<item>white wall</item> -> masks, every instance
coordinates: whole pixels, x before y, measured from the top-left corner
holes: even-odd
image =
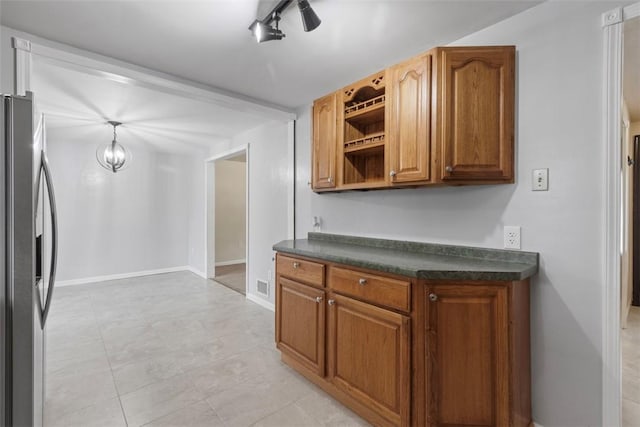
[[[167,154],[147,152],[149,156],[154,158],[159,169],[157,173],[161,176],[168,173],[168,168],[180,167],[184,166],[183,175],[184,179],[182,192],[187,204],[183,206],[187,214],[176,218],[176,223],[181,223],[180,227],[186,227],[186,245],[180,242],[178,246],[182,247],[182,254],[178,257],[167,256],[161,263],[157,258],[151,262],[142,262],[132,261],[128,268],[138,270],[144,265],[159,266],[153,268],[166,268],[176,266],[175,262],[180,262],[179,266],[188,266],[195,272],[202,275],[205,269],[204,260],[205,243],[204,228],[204,177],[205,169],[203,161],[207,153],[207,149],[202,152],[194,151],[193,155],[185,155],[174,158]],[[68,52],[72,52],[86,57],[104,61],[105,57],[86,51],[77,49],[0,25],[0,92],[5,93],[14,93],[15,85],[15,52],[12,46],[11,38],[15,36],[27,39],[41,45],[53,47]],[[60,266],[62,270],[58,275],[58,281],[65,280],[77,275],[69,270],[70,275],[65,274],[66,268]],[[82,278],[92,276],[100,269],[96,268],[91,270],[85,269]],[[125,66],[144,72],[149,71],[129,64],[119,63]],[[58,131],[50,129],[48,133],[50,138]],[[49,156],[55,157],[55,147]],[[61,246],[65,240],[65,236],[61,235]],[[140,159],[136,154],[135,163]],[[94,153],[91,158],[95,159]],[[180,158],[183,163],[178,162]]]
[[[205,278],[205,250],[206,238],[204,225],[205,217],[205,165],[204,160],[206,156],[205,152],[201,153],[195,153],[187,157],[188,165],[187,177],[188,181],[187,186],[183,190],[187,192],[189,196],[188,221],[188,265],[194,273],[198,274]]]
[[[288,185],[291,178],[291,171],[288,162],[288,123],[278,121],[247,131],[234,137],[228,146],[219,148],[218,154],[249,143],[247,168],[248,167],[249,220],[248,283],[247,297],[260,298],[271,304],[275,303],[274,285],[269,274],[274,275],[273,251],[272,245],[287,238],[289,216],[287,210],[288,203],[287,195]],[[270,281],[270,294],[268,300],[256,291],[256,279]]]
[[[296,156],[297,177],[296,212],[297,236],[301,237],[311,230],[311,216],[322,216],[324,231],[328,232],[501,248],[503,225],[522,225],[522,250],[540,252],[540,272],[532,281],[531,300],[532,396],[534,421],[545,426],[595,426],[601,424],[602,376],[603,226],[603,184],[605,165],[603,134],[603,45],[601,13],[616,6],[616,2],[548,2],[456,42],[461,45],[514,44],[517,48],[516,185],[410,189],[315,195],[308,186],[310,161],[310,107],[300,109],[297,123]],[[550,168],[550,187],[548,192],[531,192],[531,173],[533,168]]]
[[[119,132],[127,141],[128,146],[134,153],[133,163],[128,169],[114,174],[100,167],[95,156],[97,142],[110,137],[108,128],[100,126],[104,132],[85,127],[57,127],[50,122],[48,129],[48,152],[56,193],[59,222],[59,252],[58,281],[82,279],[91,277],[186,266],[190,263],[189,249],[205,244],[192,236],[202,234],[203,217],[198,221],[191,220],[194,184],[200,183],[199,199],[203,198],[203,170],[193,169],[197,165],[202,165],[202,160],[196,157],[159,152],[136,140],[123,129]],[[193,212],[203,212],[203,207]],[[195,228],[199,223],[200,231]]]
[[[215,258],[216,263],[226,263],[239,260],[244,261],[246,256],[246,161],[220,160],[215,162]]]

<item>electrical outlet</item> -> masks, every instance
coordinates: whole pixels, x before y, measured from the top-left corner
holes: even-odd
[[[521,249],[521,226],[504,226],[504,249]]]

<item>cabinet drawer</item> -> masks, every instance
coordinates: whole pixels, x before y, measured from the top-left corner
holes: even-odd
[[[296,258],[285,256],[278,254],[277,261],[276,270],[278,274],[303,282],[321,287],[324,287],[324,265],[322,264]]]
[[[368,302],[407,312],[410,312],[410,282],[347,269],[336,267],[332,267],[329,271],[329,287],[337,292],[356,297]]]

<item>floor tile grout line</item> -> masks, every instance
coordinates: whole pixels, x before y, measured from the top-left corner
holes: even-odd
[[[113,398],[114,397],[110,397],[100,401],[89,404],[85,406],[82,406],[73,410],[74,411],[63,412],[62,415],[68,415],[80,412],[90,407],[100,403],[105,402]],[[97,327],[97,322],[95,318],[95,313],[94,313],[92,304],[90,303],[91,310],[91,314]],[[46,391],[45,394],[45,402],[44,407],[45,405],[44,411],[46,417]],[[47,356],[45,353],[45,362],[47,358]],[[100,334],[100,339],[102,342],[102,337]],[[73,360],[71,358],[63,360]],[[107,356],[107,362],[109,362]],[[46,383],[45,385],[45,391],[46,389]],[[115,387],[115,380],[114,385]],[[117,394],[117,388],[116,391]],[[104,341],[103,344],[104,346]],[[113,380],[113,375],[112,378]]]
[[[177,409],[176,410],[153,419],[141,425],[140,427],[144,427],[149,425],[156,421],[157,421],[163,418],[168,417],[179,412],[199,403],[206,403],[209,408],[213,410],[217,417],[222,421],[222,420],[217,413],[214,408],[212,408],[210,404],[207,402],[207,398],[204,398],[204,399],[196,401],[196,402],[189,405],[188,406]]]
[[[109,365],[111,376],[117,396],[119,405],[120,407],[122,416],[126,426],[128,427],[129,423],[126,416],[122,402],[120,392],[116,381],[108,351],[107,350],[103,335],[102,330],[98,323],[98,329],[103,346],[106,358]],[[91,306],[95,318],[95,308],[92,300]]]

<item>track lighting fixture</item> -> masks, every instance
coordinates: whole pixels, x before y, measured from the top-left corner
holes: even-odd
[[[274,13],[272,20],[275,24],[275,28],[270,25],[265,23],[261,21],[256,20],[249,28],[253,33],[256,38],[256,41],[259,43],[266,41],[275,40],[279,40],[286,36],[278,27],[278,23],[280,19],[279,15]]]
[[[267,16],[261,20],[256,19],[248,28],[254,35],[258,43],[271,40],[280,40],[286,36],[278,27],[280,15],[289,5],[294,0],[281,0]],[[311,7],[308,0],[297,0],[298,7],[300,11],[304,30],[306,32],[312,31],[320,25],[321,21]],[[275,22],[275,27],[271,25]]]
[[[306,32],[312,31],[320,25],[321,21],[316,14],[309,4],[308,0],[298,0],[298,6],[301,14],[304,30]]]

